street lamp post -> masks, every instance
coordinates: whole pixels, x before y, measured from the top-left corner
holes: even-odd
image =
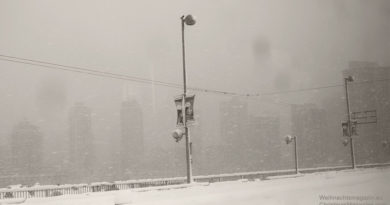
[[[352,135],[351,122],[351,117],[349,101],[348,88],[348,82],[353,82],[353,80],[352,76],[347,76],[349,77],[344,78],[345,86],[346,99],[347,109],[347,114],[348,120],[347,118],[348,134],[349,142],[350,146],[351,156],[352,168],[355,169],[356,165],[354,153],[354,147]]]
[[[290,142],[294,141],[294,149],[295,165],[295,173],[297,174],[299,173],[298,168],[298,159],[297,144],[297,137],[295,136],[287,135],[285,139],[286,143],[287,144],[292,143]]]
[[[295,170],[297,175],[298,173],[298,160],[297,145],[297,138],[298,137],[294,136],[294,147],[295,161]]]
[[[186,80],[186,74],[185,53],[185,45],[184,30],[185,24],[190,26],[195,24],[195,20],[191,15],[183,16],[185,15],[181,16],[181,20],[182,42],[182,49],[183,71],[183,89],[182,108],[183,122],[185,138],[186,152],[187,174],[187,183],[192,183],[193,179],[192,178],[192,165],[191,148],[190,144],[191,144],[189,132],[187,125],[186,114],[186,109],[185,111],[186,103],[185,101],[187,93]]]

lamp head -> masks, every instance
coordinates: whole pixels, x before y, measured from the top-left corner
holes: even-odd
[[[354,80],[352,76],[349,76],[345,78],[348,82],[353,82]]]
[[[184,136],[184,132],[180,129],[175,129],[172,133],[172,137],[174,138],[176,142],[179,142],[182,138]]]
[[[185,24],[191,26],[195,24],[196,22],[195,18],[191,15],[188,15],[184,17],[183,20]]]
[[[293,136],[289,135],[288,134],[285,138],[286,145],[287,144],[288,144],[292,142],[294,138]]]

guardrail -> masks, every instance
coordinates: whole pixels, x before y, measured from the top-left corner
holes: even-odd
[[[80,194],[94,192],[101,192],[117,190],[121,190],[170,185],[185,184],[187,179],[184,177],[177,177],[175,178],[149,179],[138,180],[118,181],[111,183],[105,182],[86,184],[64,185],[52,185],[32,187],[12,188],[6,188],[0,189],[0,199],[21,198],[29,198],[50,197],[64,195]],[[253,180],[256,179],[266,179],[267,177],[284,175],[295,174],[295,169],[290,169],[286,170],[266,171],[224,174],[201,176],[194,176],[194,182],[209,182],[209,183],[225,181],[231,181],[243,179]],[[334,167],[330,167],[308,168],[300,169],[300,173],[307,173],[344,170],[352,168],[349,166],[336,166]],[[390,166],[390,163],[384,163],[380,164],[369,164],[357,165],[358,168],[362,168],[383,167]]]

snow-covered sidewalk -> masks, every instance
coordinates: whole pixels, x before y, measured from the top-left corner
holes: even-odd
[[[381,205],[390,204],[390,168],[385,169],[373,168],[369,169],[348,170],[335,172],[317,173],[302,175],[298,177],[269,179],[270,180],[239,181],[212,183],[207,186],[204,184],[188,186],[182,185],[167,187],[163,189],[149,188],[98,193],[92,193],[80,195],[62,196],[38,199],[28,199],[23,204],[34,205],[38,204],[49,205],[87,204],[100,205],[127,204],[141,204],[145,205],[150,204],[165,204],[169,205],[180,204],[222,204],[226,205],[233,204],[311,204],[327,205],[334,204],[351,204],[361,205],[366,204]]]

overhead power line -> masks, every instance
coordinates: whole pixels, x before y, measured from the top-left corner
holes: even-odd
[[[323,86],[307,88],[297,89],[288,90],[271,92],[266,92],[259,95],[273,95],[284,94],[300,92],[311,91],[321,90],[322,89],[326,89],[338,87],[342,87],[345,85],[343,84],[335,84],[331,85]],[[375,79],[377,80],[372,80],[356,81],[352,83],[351,84],[351,85],[358,84],[365,84],[377,82],[381,82],[390,81],[390,79]]]
[[[332,88],[337,87],[344,86],[341,84],[336,84],[332,85],[324,86],[308,88],[298,89],[287,90],[281,91],[269,92],[263,93],[260,95],[271,95],[284,94],[300,92],[310,91],[314,91],[316,90]]]
[[[89,75],[109,78],[130,81],[140,83],[156,85],[178,89],[182,89],[182,84],[161,81],[144,78],[137,77],[123,74],[119,74],[106,71],[101,71],[84,67],[64,65],[62,64],[43,61],[12,56],[0,54],[0,60],[5,61],[40,67],[50,69],[54,69],[84,74]],[[216,94],[225,95],[235,96],[252,97],[258,97],[270,95],[286,94],[293,93],[311,91],[319,90],[323,89],[327,89],[345,86],[342,84],[335,84],[329,85],[316,87],[279,91],[259,93],[239,93],[220,90],[202,88],[198,87],[188,87],[188,89],[196,92],[200,92]],[[352,84],[362,84],[385,81],[389,81],[390,79],[379,79],[375,80],[358,81]]]
[[[84,74],[102,77],[131,81],[139,83],[149,84],[163,86],[178,89],[182,89],[182,85],[177,83],[173,83],[143,78],[127,75],[114,73],[105,71],[101,71],[93,69],[75,66],[70,66],[61,64],[42,61],[17,57],[5,55],[0,54],[0,60],[5,61],[16,63],[24,64],[34,66],[41,67],[49,69],[54,69]],[[238,96],[242,96],[245,94],[236,93],[232,92],[224,91],[209,89],[194,87],[190,87],[187,89],[194,91],[217,94],[226,95]]]
[[[6,58],[10,58],[8,59],[0,59],[2,60],[31,65],[37,66],[41,66],[47,68],[55,69],[59,69],[69,71],[80,71],[80,73],[89,74],[101,74],[98,76],[104,75],[103,77],[107,75],[107,77],[112,76],[114,76],[128,79],[133,81],[140,82],[152,83],[157,84],[157,83],[166,85],[177,86],[177,87],[181,86],[180,84],[164,82],[162,81],[151,80],[149,79],[136,77],[128,75],[112,73],[112,72],[103,71],[87,68],[82,67],[65,65],[61,64],[42,61],[17,57],[4,55],[0,54],[0,57]],[[9,60],[12,59],[14,60]]]

